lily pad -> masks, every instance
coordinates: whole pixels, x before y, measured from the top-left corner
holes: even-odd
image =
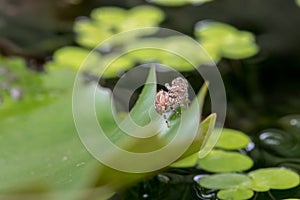
[[[255,43],[255,38],[253,34],[249,32],[245,31],[241,31],[227,24],[218,22],[210,21],[201,21],[196,24],[195,29],[195,35],[198,40],[208,52],[211,57],[215,59],[219,59],[222,57],[233,59],[242,59],[247,58],[253,56],[258,53],[259,47]]]
[[[296,173],[290,170],[282,168],[263,168],[265,169],[260,169],[253,171],[249,173],[249,177],[251,177],[253,181],[253,189],[257,191],[267,191],[270,189],[287,189],[295,187],[299,185],[299,175]]]
[[[196,4],[196,5],[209,2],[214,0],[148,0],[148,2],[155,3],[160,5],[169,6],[182,6],[188,4]]]
[[[53,56],[53,61],[47,63],[48,68],[49,67],[60,68],[69,68],[74,70],[77,71],[81,68],[80,67],[86,68],[90,68],[95,65],[100,61],[100,54],[95,52],[96,51],[91,51],[83,48],[77,47],[67,46],[69,47],[64,47],[56,51]]]
[[[76,40],[78,44],[88,48],[93,48],[99,45],[99,44],[115,34],[125,31],[131,30],[144,27],[154,27],[158,25],[164,18],[164,13],[158,8],[151,6],[137,6],[133,8],[128,10],[117,7],[103,7],[95,9],[91,13],[91,19],[87,18],[77,20],[74,26],[74,29],[77,34]],[[132,40],[140,36],[149,34],[153,33],[153,28],[151,32],[143,30],[139,31],[129,35],[121,42],[128,41]]]
[[[199,184],[203,187],[211,189],[223,189],[242,188],[251,188],[252,182],[252,180],[246,175],[234,173],[219,173],[221,174],[216,174],[205,177],[200,179]]]
[[[192,167],[196,165],[198,159],[198,155],[200,154],[196,153],[179,161],[172,164],[171,167],[179,168]]]
[[[218,198],[226,200],[230,199],[231,200],[243,200],[250,199],[254,194],[254,193],[251,189],[241,188],[234,188],[232,189],[220,190],[217,194]]]
[[[229,129],[223,128],[220,136],[216,144],[216,147],[229,150],[235,150],[239,149],[244,148],[251,142],[250,138],[244,133],[240,131],[232,129]]]
[[[200,167],[207,171],[212,172],[220,172],[218,173],[224,172],[228,172],[243,171],[251,168],[253,164],[253,162],[251,158],[247,156],[240,153],[234,152],[230,152],[219,150],[212,150],[208,155],[203,158],[199,159],[198,163]]]

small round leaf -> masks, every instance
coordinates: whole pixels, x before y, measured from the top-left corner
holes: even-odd
[[[252,167],[253,163],[252,159],[249,157],[240,153],[236,152],[228,152],[220,150],[212,150],[208,155],[201,159],[199,159],[199,165],[205,170],[212,172],[228,172],[243,171],[248,169]]]
[[[235,188],[237,189],[232,189],[220,190],[217,194],[218,198],[228,200],[228,199],[233,200],[242,200],[251,198],[254,194],[254,192],[252,190],[243,188]]]
[[[249,175],[253,180],[254,186],[253,184],[253,189],[257,191],[263,191],[258,189],[260,188],[279,189],[287,189],[295,187],[299,185],[299,175],[296,173],[290,170],[282,168],[266,168],[264,169],[260,169],[250,172]]]
[[[217,174],[202,178],[201,180],[200,178],[199,184],[203,187],[211,189],[224,189],[239,188],[237,187],[244,188],[250,188],[252,184],[252,180],[246,175],[234,173],[223,173],[221,174]]]
[[[219,139],[216,144],[216,148],[217,147],[229,150],[234,150],[246,147],[249,143],[251,141],[249,137],[244,133],[240,131],[231,129],[225,129],[225,127],[222,131],[222,132]]]
[[[198,158],[198,152],[194,154],[191,154],[193,155],[187,157],[172,164],[171,167],[182,168],[188,167],[192,167],[196,165]]]

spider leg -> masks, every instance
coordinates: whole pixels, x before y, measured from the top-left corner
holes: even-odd
[[[175,110],[173,106],[170,106],[171,111],[175,113],[180,116],[180,114],[176,109]]]
[[[166,123],[168,128],[170,128],[170,127],[166,114],[164,112],[163,117]]]

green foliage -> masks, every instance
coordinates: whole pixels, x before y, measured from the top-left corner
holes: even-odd
[[[190,167],[195,166],[198,160],[198,155],[200,154],[196,153],[183,159],[179,161],[178,161],[171,165],[171,167],[180,168]]]
[[[205,3],[212,1],[214,0],[148,0],[149,2],[154,3],[161,5],[168,6],[182,6],[188,4],[196,4],[194,5]]]
[[[228,129],[225,128],[221,130],[221,134],[215,146],[215,148],[225,149],[223,150],[214,150],[207,155],[206,157],[199,159],[198,164],[204,169],[210,172],[220,172],[218,173],[227,172],[232,172],[248,170],[252,167],[253,163],[252,159],[246,155],[244,155],[238,152],[224,151],[225,150],[231,150],[237,150],[241,148],[245,148],[249,144],[251,140],[246,134],[238,130]],[[217,131],[219,130],[214,130]]]
[[[240,200],[247,199],[251,198],[254,194],[254,192],[252,190],[243,188],[230,188],[232,189],[228,189],[220,190],[217,194],[217,196],[221,199],[225,199]]]
[[[42,90],[46,90],[53,98],[42,106],[36,107],[34,101],[26,113],[20,112],[13,115],[7,114],[1,115],[0,125],[1,129],[0,152],[0,163],[5,163],[1,169],[0,190],[9,194],[27,189],[35,193],[36,188],[41,188],[42,194],[36,198],[47,199],[86,199],[88,194],[89,199],[93,199],[85,188],[93,188],[98,185],[94,198],[107,197],[115,190],[133,183],[150,174],[147,173],[133,174],[120,172],[107,167],[101,164],[90,155],[82,144],[78,137],[73,120],[72,109],[72,88],[76,73],[67,69],[55,70],[51,69],[45,74],[36,74],[41,80],[40,84],[35,86]],[[124,145],[125,149],[139,152],[148,149],[154,149],[162,145],[166,145],[176,132],[176,128],[165,130],[155,138],[149,139],[156,142],[145,143],[149,146],[143,145],[143,141],[129,140],[119,129],[115,130],[115,122],[112,115],[111,102],[111,94],[102,88],[96,90],[96,107],[99,123],[104,129],[110,131],[108,136],[117,145]],[[156,91],[156,84],[147,84],[130,115],[141,124],[149,120],[144,106],[153,106],[153,101]],[[214,124],[215,115],[211,115],[202,124],[193,143],[187,150],[191,154],[198,151],[206,135],[211,135],[210,130],[205,123]],[[79,101],[85,108],[85,98],[94,93],[94,83],[82,84]],[[194,102],[184,115],[188,121],[193,121],[195,115],[202,111],[197,109]],[[120,159],[120,155],[113,154],[105,145],[101,146],[109,159]],[[183,128],[179,134],[184,139],[191,126],[191,123],[182,123]],[[204,87],[197,98],[202,106],[206,89]],[[21,101],[13,105],[18,105],[20,110],[28,106]],[[149,76],[148,81],[156,79],[153,69]],[[58,190],[62,191],[48,197],[45,193]],[[154,121],[164,121],[160,116],[156,114]],[[125,120],[123,125],[128,127],[132,126]],[[180,120],[176,120],[172,126],[176,127]],[[155,164],[156,160],[149,160],[148,164]],[[161,160],[169,155],[162,155]],[[109,182],[112,187],[105,187]],[[184,158],[188,155],[183,155],[179,160]],[[148,131],[155,131],[157,127]]]
[[[48,94],[48,90],[45,88],[39,86],[43,84],[42,81],[42,75],[28,69],[24,60],[20,58],[12,58],[8,59],[0,56],[0,117],[14,114],[22,112],[26,112],[28,110],[43,104],[53,98],[53,95]]]
[[[265,169],[260,169],[250,172],[249,175],[252,179],[253,180],[253,184],[252,188],[257,191],[267,191],[271,189],[287,189],[292,188],[298,186],[300,182],[299,179],[299,175],[296,173],[292,171],[282,168],[269,168]]]
[[[97,46],[104,41],[113,35],[125,31],[140,28],[150,27],[154,27],[158,25],[164,18],[164,13],[157,8],[150,6],[138,6],[128,10],[116,7],[106,7],[94,9],[91,14],[91,19],[86,19],[78,20],[75,24],[74,29],[77,34],[76,40],[78,44],[88,48],[93,48]],[[131,40],[141,35],[145,35],[150,34],[142,30],[139,34],[133,34],[127,35],[127,38],[123,38],[123,42],[127,40]]]
[[[217,150],[218,149],[213,150],[204,157],[202,158],[198,158],[195,162],[195,154],[190,158],[183,160],[179,163],[175,163],[172,167],[191,167],[197,164],[202,168],[207,171],[212,172],[231,172],[242,171],[252,168],[253,162],[251,158],[247,156],[237,152],[225,151],[226,150],[236,150],[246,147],[250,141],[249,137],[245,134],[236,130],[223,128],[220,136],[214,148],[221,148],[225,150]],[[217,134],[218,130],[214,130],[212,134]]]
[[[254,55],[259,51],[259,47],[255,43],[255,38],[253,34],[249,32],[245,31],[240,31],[232,26],[223,23],[210,21],[203,21],[196,24],[195,29],[195,35],[198,40],[203,47],[207,50],[208,54],[212,57],[213,60],[217,61],[221,59],[222,57],[226,58],[235,59],[242,59],[250,57]]]
[[[251,187],[252,183],[250,177],[249,177],[246,175],[234,173],[223,173],[221,174],[217,174],[205,177],[201,179],[200,180],[199,182],[201,186],[208,188],[215,189],[227,189],[241,187],[248,188],[246,187]]]
[[[207,188],[219,190],[218,194],[217,194],[220,199],[234,199],[238,200],[243,199],[250,199],[253,195],[253,191],[265,192],[271,189],[287,189],[295,187],[299,185],[299,175],[296,173],[290,170],[282,168],[265,168],[263,169],[259,169],[251,172],[247,175],[234,173],[225,173],[217,174],[205,177],[200,179],[199,184],[202,186]]]
[[[167,66],[179,71],[191,71],[204,64],[209,64],[213,61],[198,47],[200,43],[212,58],[215,61],[219,61],[222,57],[234,59],[241,59],[250,57],[254,55],[258,52],[258,48],[254,41],[254,35],[245,31],[240,31],[229,25],[217,22],[207,22],[199,23],[195,28],[195,33],[198,43],[183,36],[165,36],[161,38],[154,36],[158,29],[159,23],[165,18],[164,14],[160,9],[150,6],[138,6],[128,10],[117,7],[102,7],[93,10],[90,18],[81,19],[76,21],[74,28],[76,35],[76,41],[82,47],[64,47],[54,52],[53,61],[46,64],[50,67],[58,67],[65,66],[77,70],[81,67],[90,73],[98,75],[100,74],[106,78],[116,77],[137,64],[156,62]],[[171,1],[178,4],[181,1]],[[92,51],[90,50],[97,47],[97,50]],[[151,29],[146,27],[152,27]]]
[[[224,172],[228,172],[243,171],[248,169],[252,167],[253,163],[252,159],[249,157],[240,153],[236,152],[230,152],[219,150],[213,150],[205,157],[199,160],[199,166],[205,170],[212,172],[220,172],[218,173]]]
[[[287,189],[295,187],[299,185],[299,175],[291,170],[280,168],[272,168],[260,169],[253,171],[248,174],[224,173],[225,172],[232,172],[248,170],[252,167],[253,163],[252,158],[237,152],[218,150],[213,150],[205,157],[198,160],[199,165],[205,170],[211,172],[218,172],[218,174],[211,175],[201,179],[199,183],[202,186],[207,188],[219,190],[217,194],[220,199],[234,199],[238,200],[243,199],[248,199],[252,197],[254,193],[253,191],[264,192],[273,189]],[[232,150],[236,150],[240,148],[245,148],[251,141],[247,135],[239,131],[230,129],[223,129],[219,139],[216,145],[216,148],[220,148]]]
[[[244,133],[240,131],[231,129],[224,128],[223,130],[222,128],[222,133],[220,136],[220,137],[217,142],[215,147],[216,147],[228,150],[235,150],[239,149],[244,148],[251,142],[250,138]]]

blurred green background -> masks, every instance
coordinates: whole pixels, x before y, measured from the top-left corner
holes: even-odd
[[[106,6],[116,6],[127,9],[140,5],[151,5],[160,8],[165,14],[165,19],[160,26],[181,32],[194,38],[194,27],[197,22],[204,20],[213,20],[231,25],[237,29],[250,32],[255,35],[255,41],[259,48],[259,52],[253,56],[241,59],[223,58],[216,63],[224,81],[228,101],[227,114],[225,126],[243,131],[249,135],[255,144],[255,148],[243,150],[255,160],[254,168],[264,167],[281,166],[289,167],[300,173],[300,157],[299,153],[300,145],[300,89],[300,26],[300,8],[295,0],[247,0],[214,0],[203,3],[192,4],[187,1],[178,6],[166,4],[170,2],[180,2],[178,1],[166,1],[162,4],[156,3],[160,1],[126,0],[5,0],[0,0],[0,53],[4,56],[9,58],[15,56],[23,57],[28,67],[38,71],[44,71],[46,62],[52,59],[53,54],[59,49],[66,46],[78,46],[74,29],[75,21],[87,19],[93,9]],[[156,177],[137,184],[111,199],[158,199],[144,194],[151,194],[159,196],[163,199],[174,199],[184,193],[188,193],[183,199],[200,199],[196,189],[191,181],[191,177],[200,173],[199,169],[191,168],[187,169],[171,169],[165,173],[172,178],[171,186],[164,183],[165,177]],[[289,197],[289,195],[300,198],[300,191],[299,187],[286,191],[273,191],[272,195],[265,193],[261,194],[257,199],[276,199]],[[35,79],[35,75],[27,75],[28,72],[19,72],[26,75],[31,80],[22,79],[21,84],[36,85],[41,84],[39,78]],[[199,89],[201,85],[197,84],[198,77],[192,72],[183,72],[195,89]],[[112,87],[118,78],[109,78],[103,82],[106,87]],[[46,92],[29,88],[33,94]],[[209,114],[209,105],[205,105],[204,114]],[[4,63],[12,66],[17,65],[15,61]],[[36,190],[39,192],[44,190],[43,185]],[[62,91],[70,85],[64,85],[63,87],[59,86]],[[50,75],[46,83],[52,82]],[[1,112],[0,117],[8,114]],[[55,81],[63,78],[56,77]],[[92,163],[89,168],[93,169]],[[55,119],[53,123],[58,123]],[[15,152],[12,147],[11,152]]]

